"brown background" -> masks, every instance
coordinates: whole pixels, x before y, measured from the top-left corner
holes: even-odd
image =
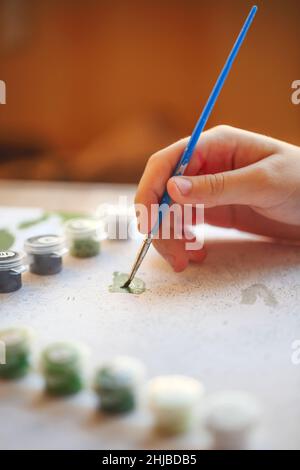
[[[190,133],[239,30],[253,2],[238,0],[80,0],[1,0],[0,5],[0,79],[5,80],[7,87],[7,105],[0,105],[0,177],[113,181],[137,181],[150,154],[162,146]],[[209,126],[224,123],[264,133],[300,145],[300,107],[291,103],[291,83],[300,77],[300,5],[299,0],[268,0],[256,2],[260,7],[256,19],[209,122]]]

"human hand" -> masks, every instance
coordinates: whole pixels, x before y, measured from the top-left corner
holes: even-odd
[[[182,204],[205,204],[205,221],[210,224],[230,228],[281,239],[300,240],[300,148],[296,146],[265,136],[227,126],[218,126],[203,133],[196,148],[191,161],[183,177],[171,177],[189,139],[184,139],[156,153],[149,159],[137,191],[135,203],[145,205],[149,213],[152,204],[158,204],[166,187],[174,203]],[[175,271],[183,271],[190,261],[200,262],[205,256],[205,250],[192,251],[186,250],[186,240],[171,239],[153,239],[153,244],[159,252],[172,266]],[[143,228],[149,223],[139,219],[141,231],[146,232]]]

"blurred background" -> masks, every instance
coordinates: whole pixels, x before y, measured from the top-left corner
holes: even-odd
[[[7,83],[7,105],[0,105],[0,178],[120,182],[137,182],[150,155],[157,150],[190,133],[253,2],[239,0],[0,0],[0,79]],[[291,83],[300,77],[300,58],[299,35],[300,15],[299,0],[267,0],[256,2],[260,8],[257,17],[209,122],[209,127],[223,123],[267,134],[300,145],[300,107],[291,103]]]

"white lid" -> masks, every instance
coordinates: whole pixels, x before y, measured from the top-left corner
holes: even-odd
[[[129,384],[137,384],[141,383],[145,378],[146,373],[144,365],[137,359],[127,356],[119,356],[102,366],[101,369],[105,368],[109,369],[110,373],[116,377],[120,383]]]
[[[209,400],[207,418],[207,425],[210,430],[217,432],[232,432],[243,431],[255,425],[258,420],[261,413],[260,406],[256,398],[249,394],[241,391],[225,391],[214,394]]]
[[[25,251],[29,254],[59,254],[64,248],[65,244],[64,239],[62,236],[50,234],[34,236],[26,240],[24,247],[25,247]]]
[[[103,229],[103,224],[100,220],[93,219],[75,218],[77,219],[72,219],[66,222],[65,227],[66,234],[74,238],[95,237],[93,236],[99,237],[101,232]]]
[[[31,329],[24,327],[11,327],[0,331],[0,341],[4,342],[7,348],[14,348],[24,344],[26,344],[32,339],[33,333]]]
[[[185,376],[176,375],[172,376],[160,376],[153,379],[149,384],[148,395],[149,393],[149,402],[150,406],[153,410],[160,411],[172,410],[177,411],[186,409],[197,405],[200,401],[204,393],[204,388],[202,384],[195,379]]]
[[[74,342],[56,342],[49,345],[43,352],[42,357],[42,361],[44,364],[47,363],[67,366],[74,363],[78,364],[84,361],[88,355],[88,351],[84,345]]]
[[[71,349],[68,345],[60,344],[61,345],[56,345],[49,349],[47,353],[47,359],[54,363],[61,364],[67,363],[74,358],[74,352],[73,348]]]
[[[18,270],[18,268],[23,267],[23,263],[24,255],[23,253],[18,253],[14,251],[10,250],[6,251],[0,251],[0,271],[14,270]]]

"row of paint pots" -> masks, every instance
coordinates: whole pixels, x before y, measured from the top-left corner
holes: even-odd
[[[62,270],[63,260],[63,256],[68,252],[73,256],[80,258],[85,258],[98,255],[100,251],[100,244],[103,232],[102,222],[92,219],[74,219],[67,222],[65,226],[65,236],[61,236],[49,234],[32,237],[25,241],[24,248],[25,254],[11,250],[0,252],[0,293],[8,293],[18,290],[22,285],[22,273],[29,269],[30,272],[39,275],[53,275],[58,273]]]
[[[241,391],[223,391],[206,397],[202,383],[191,377],[175,375],[158,376],[146,383],[146,369],[140,361],[132,357],[120,356],[105,363],[95,370],[91,383],[92,388],[99,398],[99,407],[104,413],[115,414],[128,413],[138,407],[148,409],[152,415],[155,428],[164,434],[173,435],[183,434],[199,427],[206,430],[211,439],[213,448],[226,449],[241,449],[249,447],[251,437],[260,417],[260,406],[254,396]],[[45,391],[53,396],[68,396],[78,393],[89,384],[86,375],[88,354],[86,348],[73,343],[52,343],[40,354],[38,369],[44,379]],[[0,362],[0,378],[10,380],[24,377],[33,369],[31,331],[25,328],[11,328],[0,332],[0,344],[5,345],[5,355]]]

